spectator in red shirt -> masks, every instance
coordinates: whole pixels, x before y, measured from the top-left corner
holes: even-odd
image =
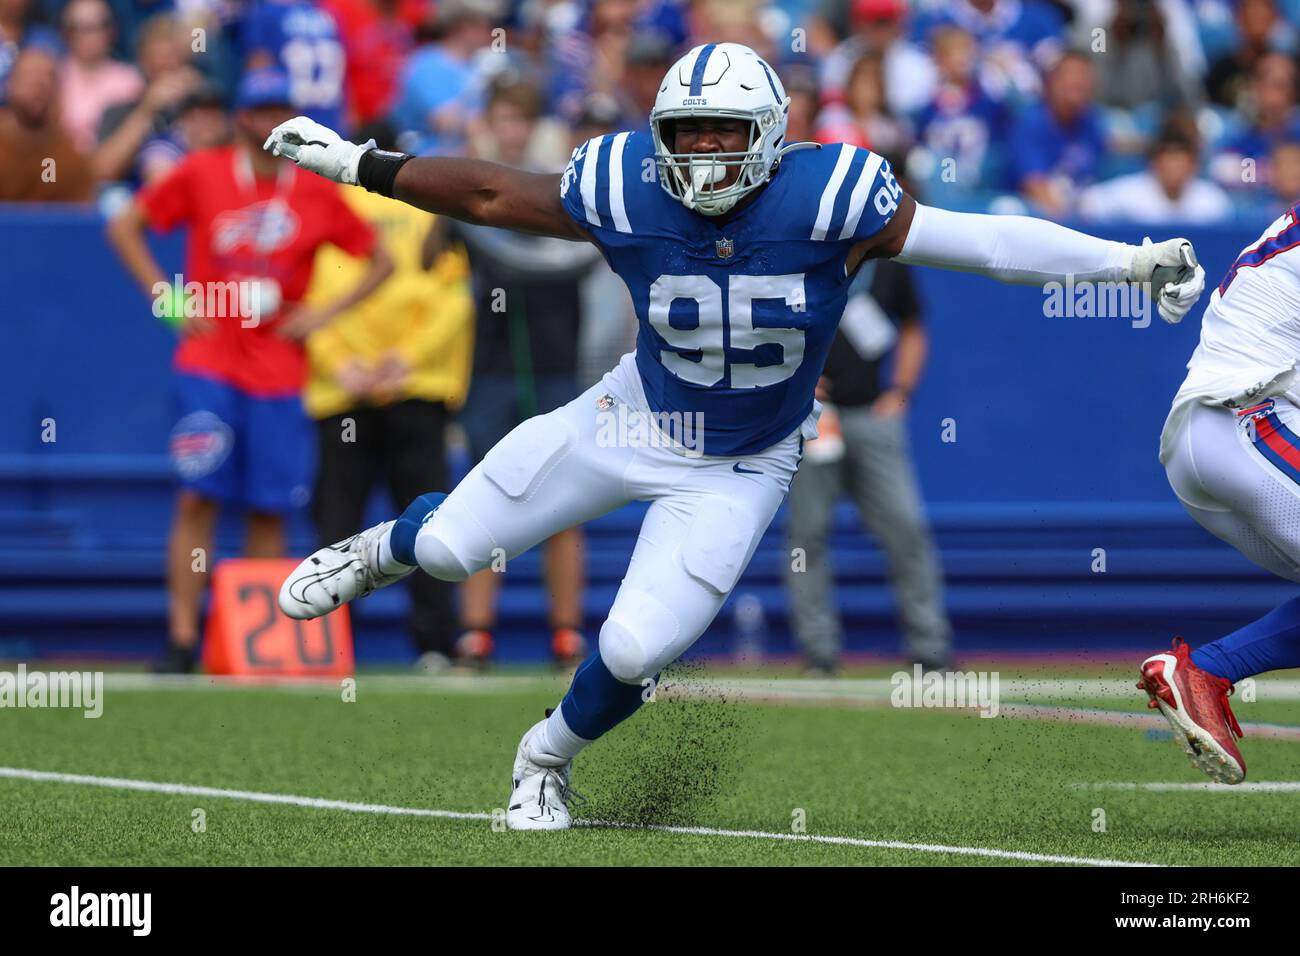
[[[248,512],[247,556],[272,557],[284,553],[283,524],[285,513],[308,502],[313,456],[313,433],[300,401],[307,367],[302,339],[369,296],[394,269],[371,228],[343,201],[335,185],[275,159],[260,148],[273,127],[290,118],[287,78],[274,69],[248,73],[236,94],[236,145],[195,152],[143,190],[109,228],[111,242],[137,282],[154,298],[154,314],[174,318],[183,334],[174,360],[178,422],[171,436],[171,454],[181,485],[168,548],[169,632],[171,651],[165,669],[185,672],[193,667],[207,560],[197,563],[196,554],[210,555],[220,505],[230,505]],[[326,309],[302,305],[317,250],[328,242],[371,262],[366,274],[350,293]],[[162,271],[145,242],[146,227],[164,231],[188,226],[184,282],[173,283]]]
[[[346,56],[345,90],[348,99],[349,119],[360,135],[373,135],[383,143],[387,137],[370,129],[386,116],[396,96],[402,68],[415,44],[415,29],[402,18],[399,0],[322,0],[322,6],[333,15],[338,25]]]

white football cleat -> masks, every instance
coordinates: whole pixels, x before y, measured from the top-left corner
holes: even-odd
[[[513,791],[509,800],[506,818],[507,827],[512,830],[563,830],[571,827],[571,819],[567,804],[570,792],[569,777],[572,762],[547,754],[536,753],[530,747],[531,740],[545,722],[544,718],[527,731],[520,742],[513,769]]]
[[[281,609],[289,617],[302,620],[317,618],[331,612],[340,606],[400,580],[416,569],[412,566],[395,573],[384,573],[379,566],[379,546],[396,522],[390,520],[361,532],[349,538],[318,550],[299,565],[282,584],[278,602]]]

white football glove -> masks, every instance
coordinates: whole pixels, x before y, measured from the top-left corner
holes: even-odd
[[[1197,302],[1205,287],[1205,271],[1199,264],[1190,241],[1180,238],[1153,244],[1148,236],[1135,253],[1128,270],[1128,280],[1143,283],[1152,283],[1151,292],[1156,301],[1159,314],[1168,323],[1175,324],[1181,321]]]
[[[335,131],[304,116],[298,116],[276,127],[262,147],[274,155],[287,157],[301,167],[336,182],[351,185],[358,184],[357,171],[360,157],[378,144],[372,139],[360,145],[344,140]]]

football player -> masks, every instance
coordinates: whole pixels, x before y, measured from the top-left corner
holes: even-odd
[[[1244,249],[1211,296],[1202,320],[1201,336],[1162,433],[1160,457],[1176,496],[1197,522],[1262,567],[1287,580],[1300,583],[1300,392],[1296,366],[1300,347],[1300,203],[1273,222],[1258,240]],[[1159,708],[1175,730],[1175,739],[1196,766],[1221,783],[1236,784],[1245,779],[1246,766],[1235,740],[1243,735],[1227,701],[1236,682],[1263,672],[1300,666],[1300,598],[1293,598],[1253,623],[1194,651],[1177,639],[1171,651],[1154,655],[1143,662],[1138,687],[1147,691],[1151,708]]]
[[[541,175],[468,159],[414,158],[348,142],[305,117],[287,122],[267,140],[267,148],[319,174],[467,221],[596,243],[632,293],[639,320],[637,347],[595,386],[552,413],[527,420],[509,433],[451,493],[422,495],[398,517],[313,554],[284,582],[279,604],[293,618],[314,618],[419,569],[445,580],[462,580],[501,553],[513,557],[558,532],[639,499],[651,502],[627,573],[600,632],[598,650],[581,665],[560,705],[524,734],[517,751],[506,824],[515,829],[563,829],[571,824],[566,802],[571,761],[579,751],[633,713],[651,694],[657,675],[700,637],[733,588],[789,487],[805,440],[816,435],[814,391],[856,270],[868,256],[959,269],[1029,285],[1054,280],[1149,282],[1156,267],[1183,262],[1185,240],[1135,246],[1097,239],[1039,219],[959,214],[919,205],[903,191],[883,157],[855,146],[784,142],[789,101],[773,69],[747,47],[723,42],[695,47],[668,70],[650,115],[649,130],[600,136],[577,148],[563,175]],[[1192,307],[1204,285],[1199,266],[1180,283],[1164,283],[1157,296],[1161,316],[1176,322]]]

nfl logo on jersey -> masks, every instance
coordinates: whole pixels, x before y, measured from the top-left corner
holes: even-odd
[[[715,241],[715,245],[717,256],[722,259],[727,259],[733,256],[735,249],[734,240],[730,239],[722,238]]]

